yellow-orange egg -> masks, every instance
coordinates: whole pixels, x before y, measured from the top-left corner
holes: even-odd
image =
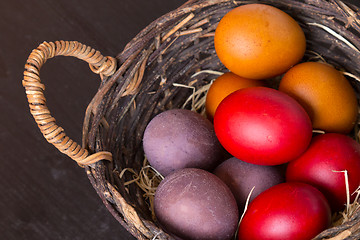
[[[205,106],[208,118],[212,119],[215,113],[216,109],[222,100],[227,96],[233,92],[237,90],[249,87],[261,86],[265,85],[263,81],[244,78],[237,75],[231,72],[227,72],[217,78],[211,85],[207,93]]]
[[[327,132],[347,133],[352,130],[357,119],[358,105],[355,91],[344,75],[333,67],[325,63],[315,62],[306,62],[297,65],[290,69],[282,78],[278,89],[288,94],[297,100],[305,109],[308,113],[313,123],[313,128]]]
[[[233,9],[226,14],[220,21],[216,29],[214,41],[216,52],[221,62],[231,71],[240,76],[252,79],[264,79],[273,77],[281,74],[285,72],[292,66],[299,62],[303,57],[306,47],[306,42],[304,33],[300,26],[291,16],[277,8],[263,4],[246,4]]]

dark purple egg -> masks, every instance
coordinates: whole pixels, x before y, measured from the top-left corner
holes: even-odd
[[[145,130],[143,140],[143,146],[145,154],[150,164],[158,171],[165,176],[177,169],[188,168],[199,168],[207,170],[213,170],[223,159],[223,149],[216,137],[212,123],[207,119],[198,113],[189,110],[181,109],[173,109],[161,113],[156,116],[150,121]]]
[[[184,168],[176,171],[165,177],[158,187],[155,195],[154,204],[155,214],[159,222],[168,233],[173,234],[182,239],[215,240],[227,240],[234,236],[239,220],[239,214],[236,201],[229,188],[218,177],[211,173],[201,169],[189,168]]]
[[[234,157],[233,157],[221,163],[213,172],[216,175],[229,187],[235,197],[239,208],[241,211],[244,207],[248,196],[252,188],[255,187],[251,195],[250,202],[258,195],[265,190],[273,186],[285,181],[284,170],[279,166],[268,166],[251,164],[240,160]]]

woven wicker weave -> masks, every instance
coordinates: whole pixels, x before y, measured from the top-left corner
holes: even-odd
[[[339,0],[246,0],[242,1],[224,0],[191,0],[175,10],[161,17],[150,24],[134,38],[116,58],[104,57],[98,52],[77,42],[60,41],[53,43],[44,43],[32,52],[26,64],[23,83],[28,97],[30,109],[39,127],[47,140],[84,167],[91,183],[110,212],[124,227],[138,239],[171,239],[156,222],[143,191],[136,183],[128,184],[144,166],[144,154],[142,148],[142,136],[147,123],[157,114],[167,109],[183,107],[184,103],[193,92],[208,84],[215,78],[212,71],[227,71],[216,56],[213,44],[214,31],[220,19],[231,9],[239,5],[256,2],[269,4],[279,8],[290,14],[303,27],[307,40],[307,50],[304,61],[319,57],[345,72],[357,92],[360,92],[359,78],[360,74],[360,17],[358,9],[354,6],[346,5]],[[44,86],[40,81],[39,70],[46,60],[58,55],[74,56],[89,62],[91,70],[100,75],[102,80],[97,93],[89,105],[84,122],[82,147],[67,137],[63,129],[56,124],[45,103]],[[356,211],[349,220],[342,224],[324,231],[315,239],[360,239],[360,212]],[[195,107],[189,101],[184,107],[189,108]]]

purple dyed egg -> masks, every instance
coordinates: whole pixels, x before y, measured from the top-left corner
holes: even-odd
[[[239,218],[239,214],[236,201],[229,188],[215,175],[205,170],[192,168],[184,168],[176,171],[165,177],[158,187],[155,195],[154,204],[155,215],[163,228],[170,234],[182,239],[213,240],[218,239],[227,240],[233,237],[238,225]]]
[[[216,175],[230,188],[237,201],[239,209],[242,210],[244,207],[248,196],[252,188],[255,187],[251,195],[250,201],[251,201],[262,192],[267,189],[273,186],[285,181],[284,170],[279,166],[268,166],[251,164],[240,160],[234,157],[227,159],[219,165],[213,172]]]
[[[145,154],[150,164],[158,171],[165,176],[176,170],[184,168],[199,168],[207,170],[213,170],[223,159],[223,149],[216,137],[212,123],[207,119],[198,113],[189,110],[181,109],[173,109],[161,113],[156,116],[150,121],[145,130],[143,138],[143,146]]]

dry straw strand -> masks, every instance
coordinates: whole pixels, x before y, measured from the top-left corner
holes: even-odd
[[[332,29],[328,27],[318,23],[312,22],[310,23],[309,21],[308,25],[315,26],[321,28],[332,35],[339,39],[339,40],[343,42],[352,49],[357,52],[360,53],[360,50],[356,47],[349,41],[340,34],[336,32]]]

